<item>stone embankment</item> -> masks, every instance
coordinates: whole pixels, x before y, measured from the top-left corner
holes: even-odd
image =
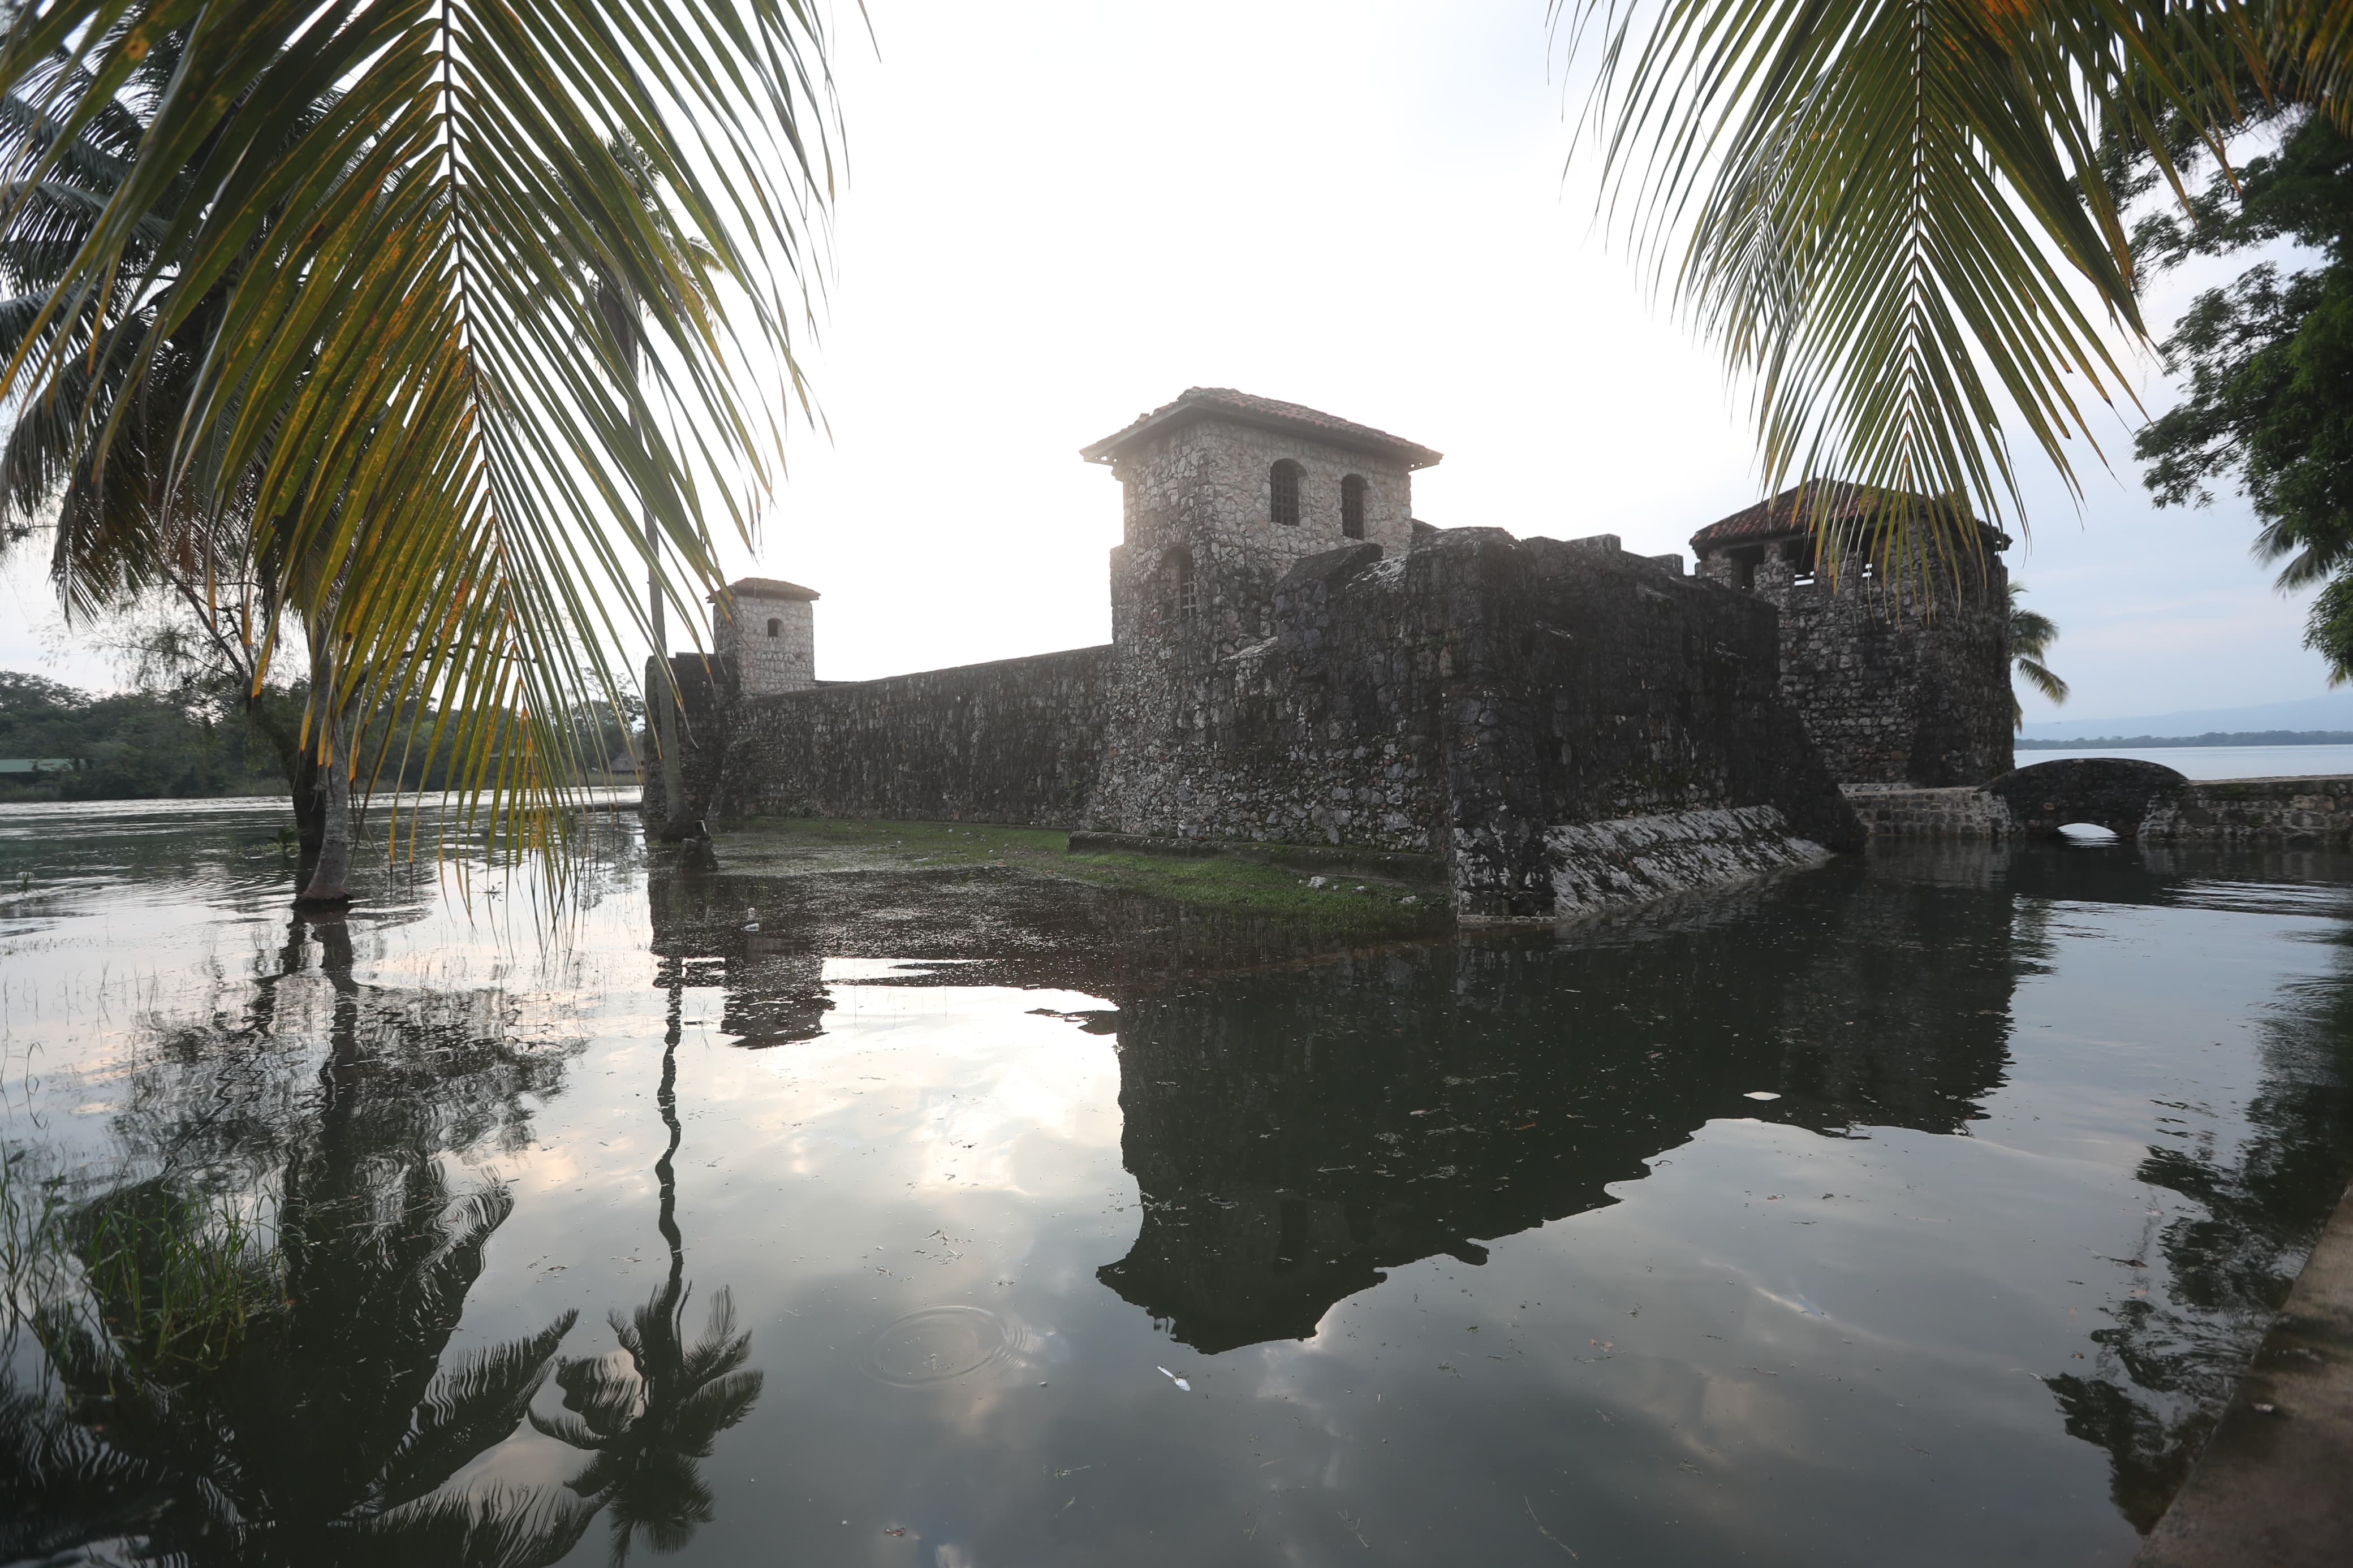
[[[2318,847],[2353,845],[2353,776],[2314,776],[2196,782],[2161,765],[2126,759],[2064,759],[2020,769],[1981,786],[1926,789],[1883,785],[1847,785],[1843,792],[1872,837],[1995,840],[2049,834],[2079,823],[2100,826],[2146,843]]]
[[[2135,1568],[2337,1568],[2353,1550],[2353,1191],[2348,1191],[2189,1478],[2136,1558]]]

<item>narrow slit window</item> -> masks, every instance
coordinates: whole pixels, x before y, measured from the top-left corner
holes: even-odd
[[[770,638],[776,638],[781,637],[782,623],[780,619],[772,617],[766,621],[766,636]]]
[[[1180,548],[1169,552],[1164,568],[1168,609],[1172,618],[1182,621],[1196,618],[1199,613],[1199,592],[1193,562],[1189,552]]]
[[[1271,514],[1273,523],[1283,526],[1297,526],[1301,519],[1300,495],[1303,468],[1297,461],[1286,458],[1272,463],[1270,471]]]
[[[1341,527],[1344,537],[1359,541],[1365,537],[1366,501],[1367,483],[1363,477],[1352,474],[1344,478],[1341,487]]]

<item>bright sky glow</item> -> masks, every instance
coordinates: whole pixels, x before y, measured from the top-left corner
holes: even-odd
[[[1119,531],[1115,482],[1075,451],[1191,384],[1223,384],[1314,405],[1440,448],[1446,462],[1416,479],[1416,512],[1431,522],[1567,537],[1613,531],[1641,553],[1663,552],[1757,495],[1742,410],[1712,354],[1670,318],[1596,223],[1586,165],[1564,181],[1577,99],[1563,87],[1541,0],[1202,0],[1179,7],[1053,2],[986,8],[935,0],[872,0],[873,49],[849,6],[837,16],[851,163],[826,317],[807,362],[831,432],[805,437],[757,556],[729,543],[730,575],[754,571],[817,587],[819,675],[851,679],[1107,640],[1105,557]],[[2063,629],[2052,663],[2076,688],[2070,718],[2286,700],[2324,689],[2321,662],[2299,647],[2303,605],[2280,599],[2245,550],[2254,524],[2235,498],[2206,512],[2158,513],[2146,502],[2122,420],[2101,432],[2115,474],[2086,458],[2089,494],[2079,512],[2054,483],[2034,485],[2033,536],[2011,565]],[[18,563],[0,597],[0,665],[105,685],[105,668],[84,657],[46,663],[39,624],[54,618],[37,569]],[[2231,266],[2163,279],[2150,299],[2152,320],[2165,322]],[[2166,392],[2151,361],[2144,395]]]

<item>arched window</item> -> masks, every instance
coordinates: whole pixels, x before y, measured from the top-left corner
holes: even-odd
[[[766,636],[771,638],[776,638],[781,636],[782,623],[779,618],[770,618],[766,623]]]
[[[1363,477],[1352,474],[1343,478],[1341,488],[1341,524],[1344,537],[1359,540],[1365,538],[1365,521],[1367,483]]]
[[[1173,620],[1188,620],[1199,615],[1199,593],[1192,558],[1188,551],[1180,547],[1170,550],[1163,558],[1162,571],[1167,612]]]
[[[1300,522],[1300,494],[1303,468],[1295,460],[1285,458],[1273,463],[1270,468],[1271,520],[1278,525],[1295,526]]]

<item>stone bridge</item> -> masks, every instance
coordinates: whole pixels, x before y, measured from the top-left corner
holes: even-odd
[[[2091,825],[2108,829],[2121,838],[2137,837],[2151,814],[2174,805],[2190,784],[2179,772],[2153,763],[2122,758],[2072,758],[2037,763],[2003,774],[1983,786],[1983,792],[2004,805],[2013,834],[2049,836],[2070,825]]]
[[[1899,786],[1848,785],[1844,791],[1870,833],[1876,837],[2004,838],[2053,835],[2069,825],[2091,824],[2150,843],[2226,843],[2296,847],[2353,847],[2353,776],[2311,776],[2194,782],[2168,767],[2127,758],[2057,759],[2017,770],[1980,786],[1922,789]]]

